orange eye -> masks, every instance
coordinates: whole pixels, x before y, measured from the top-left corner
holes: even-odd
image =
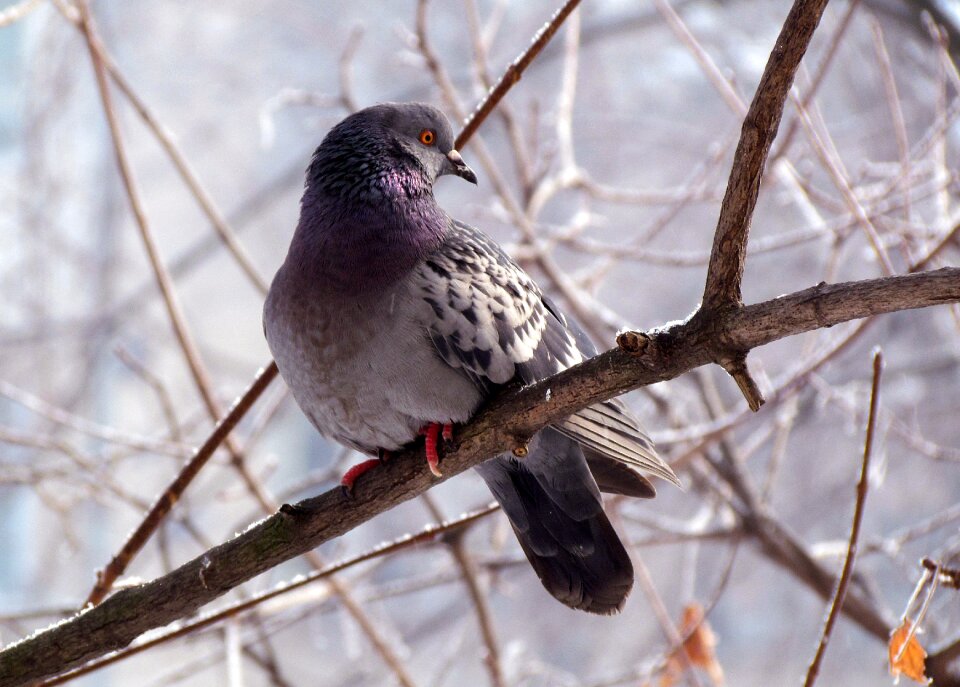
[[[429,129],[425,129],[420,132],[419,137],[420,142],[425,145],[430,146],[434,144],[436,139],[435,131]]]

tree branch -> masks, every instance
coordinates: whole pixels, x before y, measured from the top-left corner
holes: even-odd
[[[444,480],[514,447],[517,440],[592,404],[651,383],[667,380],[714,360],[717,349],[745,351],[796,334],[876,314],[960,301],[960,268],[944,268],[937,271],[816,287],[707,318],[695,317],[649,333],[630,332],[620,338],[626,344],[525,388],[505,391],[458,433],[456,447],[443,458]],[[143,632],[184,617],[254,576],[342,534],[439,483],[426,468],[421,449],[408,450],[359,479],[349,500],[338,488],[288,507],[168,574],[150,582],[119,591],[98,606],[0,651],[0,687],[12,687],[59,673],[126,645]]]
[[[768,153],[779,126],[785,102],[797,69],[823,13],[828,0],[796,0],[777,39],[743,124],[716,230],[703,296],[703,309],[741,304],[741,283],[744,267],[748,234]]]

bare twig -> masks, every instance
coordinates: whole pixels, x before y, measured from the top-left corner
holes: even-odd
[[[182,439],[179,422],[169,393],[161,380],[145,365],[128,350],[121,346],[117,346],[114,351],[120,361],[144,381],[154,392],[157,398],[168,427],[171,440],[180,443]]]
[[[850,0],[842,18],[831,37],[827,51],[817,68],[814,77],[805,91],[800,101],[805,109],[810,107],[813,99],[819,90],[831,66],[845,35],[860,4],[861,0]],[[770,155],[770,162],[775,163],[789,151],[794,137],[799,128],[799,119],[795,116],[790,122],[784,134],[778,138],[777,147]]]
[[[125,150],[107,79],[107,70],[99,47],[100,43],[86,0],[78,2],[79,24],[88,46],[121,177],[152,269],[176,337],[197,389],[214,422],[224,414],[213,392],[213,384],[204,366],[198,349],[190,334],[171,279],[162,261],[141,203],[138,189]],[[127,542],[123,549],[98,576],[97,582],[86,601],[90,604],[99,603],[109,591],[114,581],[147,540],[169,510],[169,506],[154,508]],[[232,463],[250,491],[266,510],[267,501],[262,489],[245,467],[241,453],[226,433],[222,438],[230,452]],[[206,462],[206,458],[198,461],[198,452],[181,474],[189,474],[189,478],[181,480],[179,475],[173,482],[184,488]],[[177,499],[180,494],[167,491],[157,502],[157,506]],[[255,382],[251,389],[261,389]]]
[[[159,524],[180,498],[187,486],[200,471],[226,437],[244,416],[262,392],[278,374],[276,363],[272,363],[261,370],[245,393],[239,398],[205,441],[161,494],[139,525],[129,536],[120,550],[99,574],[97,585],[91,596],[105,594],[111,584],[126,568],[130,561],[149,539]]]
[[[455,147],[459,149],[465,144],[511,88],[521,79],[523,73],[551,39],[570,13],[579,5],[579,0],[567,0],[561,8],[557,10],[548,22],[539,30],[526,50],[511,63],[494,86],[463,124],[463,128],[455,142]]]
[[[24,18],[40,4],[40,0],[19,0],[21,1],[0,10],[0,28],[8,26]]]
[[[841,195],[848,210],[855,218],[867,237],[877,257],[883,273],[889,276],[896,272],[877,229],[851,187],[848,174],[836,149],[829,136],[821,136],[817,130],[808,111],[803,106],[795,96],[794,103],[797,110],[799,120],[810,138],[815,152]]]
[[[882,354],[878,349],[873,356],[873,377],[863,456],[860,475],[856,488],[856,502],[846,555],[833,599],[821,635],[817,650],[806,675],[805,687],[813,687],[834,626],[842,608],[853,570],[854,562],[856,558],[859,535],[869,483],[869,465],[873,445],[879,401],[879,386],[883,363]]]
[[[637,557],[634,561],[634,566],[640,586],[653,610],[661,630],[671,646],[670,654],[678,657],[684,669],[685,675],[692,687],[702,687],[702,683],[695,671],[691,670],[692,664],[688,652],[684,650],[684,644],[686,637],[681,636],[680,631],[672,620],[663,600],[646,565],[641,558]]]

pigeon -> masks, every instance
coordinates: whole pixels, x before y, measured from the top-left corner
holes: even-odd
[[[264,333],[280,372],[304,414],[323,436],[380,459],[425,435],[427,462],[439,474],[438,439],[451,437],[452,425],[468,421],[481,405],[506,386],[530,384],[597,354],[585,332],[541,291],[529,275],[483,232],[451,218],[436,202],[432,189],[439,176],[454,175],[476,184],[478,178],[455,148],[451,124],[439,109],[423,103],[383,103],[353,113],[332,128],[316,150],[307,170],[299,220],[286,257],[273,281],[264,306]],[[589,407],[535,434],[524,458],[505,453],[475,467],[508,517],[523,551],[548,592],[568,607],[599,614],[620,612],[633,585],[632,561],[602,508],[601,491],[648,499],[656,492],[641,470],[678,484],[677,478],[621,401],[611,400]],[[344,488],[378,461],[372,458],[344,475]]]

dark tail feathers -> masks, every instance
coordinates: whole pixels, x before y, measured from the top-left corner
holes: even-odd
[[[591,512],[566,512],[550,496],[539,480],[522,463],[506,458],[498,458],[482,465],[480,472],[507,514],[523,550],[547,591],[559,601],[572,608],[599,614],[613,614],[621,610],[632,587],[634,574],[630,558],[604,512],[598,494]],[[583,483],[584,492],[592,488]]]

